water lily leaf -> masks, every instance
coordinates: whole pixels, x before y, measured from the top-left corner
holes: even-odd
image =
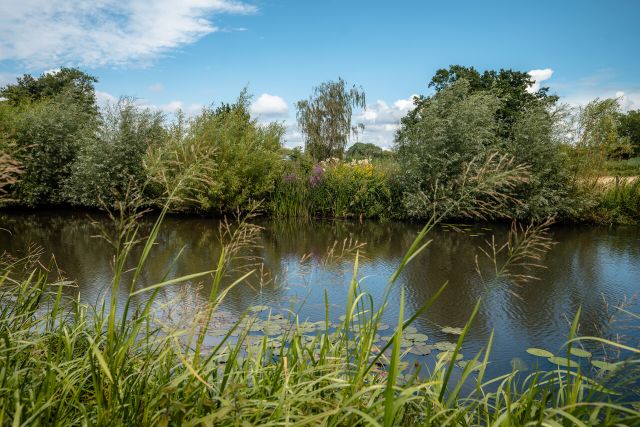
[[[414,341],[418,341],[425,342],[428,340],[428,336],[424,334],[416,333],[411,333],[413,334],[408,334],[404,337],[403,338],[409,339]]]
[[[585,358],[589,358],[593,355],[591,353],[585,350],[578,348],[571,348],[570,353],[575,356],[578,357]]]
[[[255,306],[249,307],[249,311],[254,312],[260,312],[265,311],[269,309],[269,307],[265,305],[257,305]]]
[[[403,328],[403,333],[411,334],[418,333],[418,331],[416,327],[412,326],[409,326],[404,329]]]
[[[382,331],[386,330],[390,328],[390,325],[384,323],[380,323],[377,329],[380,331]]]
[[[434,348],[441,351],[454,351],[456,347],[456,344],[450,342],[442,341],[434,344]]]
[[[438,359],[440,360],[449,361],[452,359],[454,353],[451,351],[444,351],[438,355]],[[455,360],[458,361],[462,360],[464,357],[461,353],[457,353],[456,356]]]
[[[592,360],[591,363],[594,366],[599,369],[609,371],[615,370],[617,366],[616,364],[611,363],[599,360]]]
[[[537,348],[527,348],[526,352],[532,355],[539,357],[547,358],[554,357],[554,354],[546,350]]]
[[[412,354],[420,356],[428,355],[430,354],[432,350],[432,346],[425,345],[421,344],[419,344],[410,348],[409,352]]]
[[[445,327],[440,330],[444,333],[445,333],[453,335],[461,335],[463,331],[463,329],[462,328],[450,327]]]
[[[574,368],[578,367],[579,365],[578,363],[565,357],[558,357],[554,356],[548,358],[549,362],[550,362],[559,366]]]

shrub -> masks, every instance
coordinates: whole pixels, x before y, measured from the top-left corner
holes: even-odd
[[[83,145],[72,167],[71,175],[66,183],[65,196],[71,203],[89,206],[100,206],[103,202],[110,206],[114,201],[114,193],[123,193],[134,187],[141,192],[147,179],[143,164],[143,157],[148,149],[162,144],[166,138],[166,132],[163,126],[163,115],[159,112],[138,106],[133,99],[124,98],[106,108],[95,137]]]
[[[250,208],[253,202],[264,199],[274,190],[276,181],[282,174],[283,166],[281,143],[285,128],[277,122],[263,126],[249,115],[249,98],[244,90],[234,104],[224,104],[214,109],[206,109],[198,116],[188,121],[183,121],[180,129],[175,128],[168,144],[150,152],[145,163],[161,191],[166,193],[178,188],[178,208],[191,208],[202,211],[210,211],[221,214]],[[188,182],[184,181],[185,176],[190,176]]]

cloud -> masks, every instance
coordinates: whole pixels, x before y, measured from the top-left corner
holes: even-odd
[[[237,14],[255,13],[256,7],[240,1],[230,0],[128,0],[3,0],[0,10],[0,60],[14,60],[32,69],[66,65],[76,65],[92,67],[111,65],[145,65],[163,54],[194,42],[206,35],[220,30],[210,20],[220,13]]]
[[[159,93],[164,91],[164,86],[160,83],[157,83],[153,84],[148,87],[149,91],[153,92],[154,93]]]
[[[378,100],[374,105],[368,105],[366,109],[356,116],[357,120],[365,125],[365,130],[358,138],[360,142],[364,142],[373,143],[384,148],[391,148],[394,141],[395,133],[399,127],[401,118],[405,116],[414,106],[413,98],[419,96],[415,94],[407,98],[396,100],[391,106],[383,100]]]
[[[178,110],[182,110],[187,116],[192,116],[200,113],[204,107],[204,105],[198,103],[186,104],[182,101],[176,100],[160,105],[152,104],[143,99],[134,99],[133,102],[138,106],[142,108],[148,108],[154,110],[158,110],[168,114],[175,114]],[[96,91],[96,97],[99,108],[105,108],[118,102],[119,98],[107,92],[100,91]]]
[[[0,87],[4,87],[6,85],[11,83],[15,83],[18,76],[18,74],[10,73],[0,72]]]
[[[252,103],[250,108],[252,113],[256,115],[271,117],[286,116],[289,109],[287,103],[281,97],[265,93],[260,95],[256,101]]]
[[[186,105],[181,101],[176,100],[159,106],[151,105],[144,105],[153,109],[159,109],[159,110],[169,114],[174,114],[180,110],[189,116],[195,115],[201,112],[203,108],[203,105],[198,103],[194,103]]]
[[[100,107],[106,107],[107,105],[112,104],[118,101],[118,98],[114,96],[109,93],[101,91],[96,91],[96,98],[97,102]]]
[[[535,82],[527,89],[528,92],[533,93],[537,92],[540,88],[542,82],[550,79],[554,72],[551,68],[544,69],[534,69],[529,71],[528,73]]]

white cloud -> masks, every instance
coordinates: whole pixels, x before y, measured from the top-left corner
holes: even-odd
[[[554,72],[551,68],[544,69],[534,69],[529,71],[528,73],[535,82],[527,89],[528,92],[533,93],[537,92],[540,88],[543,81],[549,80],[552,76]]]
[[[117,98],[109,93],[101,91],[96,91],[96,98],[97,102],[100,107],[105,107],[110,104],[112,104],[118,101],[118,98]]]
[[[204,107],[203,105],[198,103],[186,104],[183,101],[177,100],[172,101],[165,104],[159,105],[152,104],[143,99],[134,99],[133,102],[141,108],[148,108],[154,110],[158,110],[168,114],[175,114],[178,110],[182,110],[187,116],[192,116],[200,113]],[[96,91],[97,103],[101,109],[118,102],[119,98],[107,92],[100,91]]]
[[[198,103],[194,103],[186,105],[181,101],[176,100],[163,105],[158,106],[152,105],[144,105],[153,109],[158,109],[166,113],[174,114],[181,109],[186,115],[190,116],[195,115],[201,112],[203,108],[203,105]]]
[[[264,93],[258,97],[256,101],[252,103],[250,108],[252,113],[256,115],[272,117],[277,116],[286,116],[289,109],[287,103],[281,97]]]
[[[78,65],[92,67],[110,65],[146,64],[169,51],[194,42],[206,35],[220,30],[210,21],[213,16],[220,13],[243,14],[256,12],[256,7],[243,2],[234,0],[128,0],[3,0],[0,6],[0,60],[15,60],[31,68],[43,68],[62,65]]]
[[[395,134],[400,125],[400,121],[414,106],[413,98],[418,96],[414,94],[407,98],[396,100],[391,106],[382,100],[378,100],[375,104],[369,106],[357,116],[357,120],[361,122],[365,125],[365,130],[358,138],[360,142],[364,142],[373,143],[384,148],[389,148],[393,145]]]
[[[11,73],[0,72],[0,87],[2,87],[6,85],[11,83],[15,83],[18,76],[17,74]]]
[[[160,83],[157,83],[153,84],[148,87],[149,91],[153,92],[154,93],[159,93],[164,91],[164,86]]]

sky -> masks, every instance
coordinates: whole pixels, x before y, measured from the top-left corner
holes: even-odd
[[[400,119],[411,107],[413,94],[431,94],[428,82],[436,70],[454,64],[473,66],[480,70],[507,68],[530,72],[538,85],[547,86],[569,104],[581,105],[595,98],[619,97],[623,109],[640,109],[640,0],[433,1],[263,0],[1,0],[0,5],[0,86],[11,82],[24,73],[37,75],[66,66],[78,67],[99,79],[96,88],[100,103],[111,102],[121,96],[134,96],[141,104],[173,114],[178,108],[195,115],[202,107],[235,100],[245,86],[253,96],[252,113],[262,122],[277,120],[287,125],[286,146],[302,145],[302,137],[295,123],[295,102],[310,95],[315,85],[340,77],[365,89],[368,108],[355,114],[354,120],[366,126],[359,140],[390,148]]]

